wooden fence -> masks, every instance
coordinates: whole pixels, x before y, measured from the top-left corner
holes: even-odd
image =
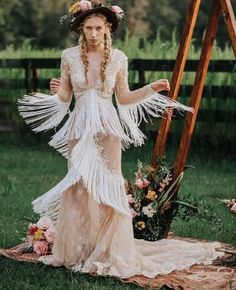
[[[7,79],[0,76],[0,88],[24,89],[27,92],[34,92],[39,90],[39,85],[41,91],[48,89],[50,79],[44,79],[40,78],[40,69],[60,69],[60,59],[43,59],[5,59],[0,60],[0,71],[2,72],[6,69],[22,69],[24,72],[24,77],[20,79]],[[138,72],[138,82],[132,83],[130,85],[132,89],[136,89],[147,83],[147,72],[172,72],[175,60],[156,60],[132,59],[129,63],[129,70]],[[199,111],[198,121],[209,123],[209,116],[210,114],[211,123],[222,123],[226,122],[235,125],[236,121],[236,106],[234,100],[234,110],[225,111],[224,108],[214,110],[205,108]],[[236,83],[235,86],[221,85],[211,85],[205,86],[203,93],[203,98],[218,99],[225,100],[225,102],[236,97]],[[17,126],[11,119],[10,114],[8,114],[8,118],[4,117],[4,113],[14,106],[13,101],[0,96],[0,131],[12,130]],[[209,72],[220,73],[236,73],[236,60],[211,60],[209,68]],[[192,85],[181,85],[179,93],[179,97],[187,97],[191,95]],[[198,60],[188,60],[186,64],[185,71],[187,73],[196,71]],[[229,135],[234,139],[236,135],[234,127],[234,133]],[[157,129],[154,127],[153,132]]]

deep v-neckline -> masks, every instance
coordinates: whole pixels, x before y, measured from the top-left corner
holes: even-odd
[[[92,85],[90,84],[88,84],[88,87],[91,89],[96,88],[96,87],[101,81],[101,77],[99,76],[100,77],[96,78]],[[83,74],[84,76],[85,69],[84,64],[81,57],[81,49],[79,46],[79,54],[80,60],[83,70]],[[112,47],[111,52],[111,54],[109,63],[107,65],[106,71],[111,63],[113,56],[114,50]]]

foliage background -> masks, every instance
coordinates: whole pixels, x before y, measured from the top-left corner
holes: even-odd
[[[57,153],[48,147],[45,141],[46,137],[33,136],[27,127],[27,135],[21,132],[4,135],[0,134],[1,157],[0,162],[0,198],[1,202],[0,219],[0,247],[6,247],[13,246],[20,242],[28,225],[28,218],[33,217],[30,201],[49,189],[65,175],[66,169],[66,161]],[[189,165],[194,165],[196,169],[187,171],[181,189],[180,198],[198,207],[200,213],[196,216],[190,216],[182,212],[180,217],[172,223],[172,229],[176,235],[220,241],[235,244],[235,216],[216,198],[233,198],[235,194],[236,181],[235,170],[235,147],[230,154],[215,146],[223,139],[211,133],[215,138],[214,146],[209,146],[209,139],[203,140],[190,150]],[[0,51],[0,58],[25,57],[59,57],[61,49],[72,45],[77,42],[77,36],[70,33],[68,28],[58,26],[59,19],[70,5],[77,0],[43,0],[39,1],[31,0],[0,0]],[[120,30],[115,36],[117,47],[122,48],[130,57],[153,58],[174,58],[176,54],[178,41],[183,25],[189,1],[163,0],[112,0],[111,4],[121,6],[127,13]],[[57,289],[97,289],[101,290],[114,289],[142,289],[133,285],[123,285],[117,280],[107,277],[94,277],[77,273],[72,273],[65,269],[54,269],[46,266],[22,263],[0,258],[0,289],[8,290]],[[148,142],[145,147],[131,149],[124,153],[122,161],[124,176],[132,178],[137,158],[141,157],[142,161],[149,161],[154,144]],[[211,6],[212,0],[203,0],[194,36],[195,40],[190,53],[190,58],[199,58],[199,49]],[[222,50],[216,45],[213,55],[213,59],[233,59],[232,49],[227,48],[228,38],[224,25],[220,25],[217,41]],[[225,74],[208,74],[207,84],[227,84],[232,85],[235,81],[235,73]],[[17,88],[1,87],[0,98],[8,96],[14,100],[24,94],[24,90]],[[24,78],[23,72],[16,69],[0,70],[0,76],[11,79]],[[169,143],[166,154],[171,165],[176,154],[177,144]],[[223,98],[212,105],[225,109],[236,108]],[[57,75],[57,71],[41,72],[41,77],[46,78]],[[184,80],[185,85],[193,82],[193,74],[187,74]],[[231,131],[234,125],[230,119],[226,125]],[[6,119],[17,115],[10,112],[5,113]],[[139,40],[147,37],[152,40],[152,44]],[[208,117],[212,132],[216,125],[211,125],[211,116]],[[201,106],[205,103],[211,104],[211,100],[205,99]],[[236,8],[236,0],[232,0],[233,7]],[[156,76],[149,75],[150,80]],[[158,77],[169,77],[163,74]],[[10,110],[17,111],[15,107]],[[131,73],[131,78],[136,78]],[[141,45],[144,49],[140,50]]]
[[[39,1],[31,0],[7,0],[0,0],[0,49],[3,49],[10,45],[17,47],[21,46],[23,42],[26,38],[30,38],[35,48],[55,47],[62,48],[72,45],[77,39],[77,35],[69,32],[69,28],[60,26],[59,23],[60,16],[64,15],[71,4],[75,2],[70,0],[43,0]],[[126,13],[125,19],[118,33],[116,33],[115,38],[124,38],[126,29],[128,29],[130,35],[138,35],[143,37],[155,38],[157,29],[161,27],[162,40],[169,40],[174,29],[176,29],[178,36],[182,30],[187,10],[189,1],[161,0],[111,0],[106,2],[108,2],[112,5],[118,5],[123,8]],[[201,44],[202,37],[207,21],[212,1],[202,1],[198,22],[194,36],[197,46]],[[228,40],[224,25],[220,25],[218,36],[218,43],[223,47]],[[236,0],[232,0],[234,11],[236,7]]]

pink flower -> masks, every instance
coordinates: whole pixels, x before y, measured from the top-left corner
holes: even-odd
[[[44,255],[45,254],[46,256],[48,249],[48,244],[46,242],[42,241],[36,241],[34,244],[34,250],[36,254],[40,255]]]
[[[145,187],[149,186],[150,182],[146,179],[143,179],[143,187]]]
[[[159,182],[161,183],[159,184],[161,188],[163,188],[167,185],[163,182]]]
[[[42,217],[41,217],[37,223],[37,227],[40,229],[41,229],[45,230],[52,226],[52,223],[49,217],[45,216],[44,216]]]
[[[143,180],[139,178],[138,180],[137,178],[135,183],[139,188],[143,188],[144,186]]]
[[[83,0],[79,2],[80,8],[82,12],[83,12],[92,8],[91,3],[92,2],[85,0]]]
[[[231,208],[231,211],[236,214],[236,201]]]
[[[121,15],[125,12],[118,6],[112,6],[111,8],[113,12],[115,12],[117,14]]]
[[[165,187],[160,187],[159,192],[163,192],[164,188]]]
[[[55,228],[53,227],[51,227],[47,229],[44,233],[44,235],[48,243],[52,243],[54,239],[55,233]]]

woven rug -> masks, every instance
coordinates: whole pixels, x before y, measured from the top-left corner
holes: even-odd
[[[222,251],[226,254],[217,260],[211,265],[195,265],[185,270],[172,272],[167,275],[159,275],[152,279],[142,276],[136,276],[126,279],[120,280],[124,283],[132,283],[142,287],[148,287],[148,289],[157,289],[165,285],[169,287],[169,289],[182,290],[215,290],[220,289],[229,290],[236,289],[236,249],[224,244],[222,244],[220,251]],[[39,256],[33,253],[27,253],[27,244],[21,244],[12,248],[6,249],[0,249],[0,255],[19,261],[38,263]],[[186,240],[197,241],[199,240],[187,239],[183,239]]]

